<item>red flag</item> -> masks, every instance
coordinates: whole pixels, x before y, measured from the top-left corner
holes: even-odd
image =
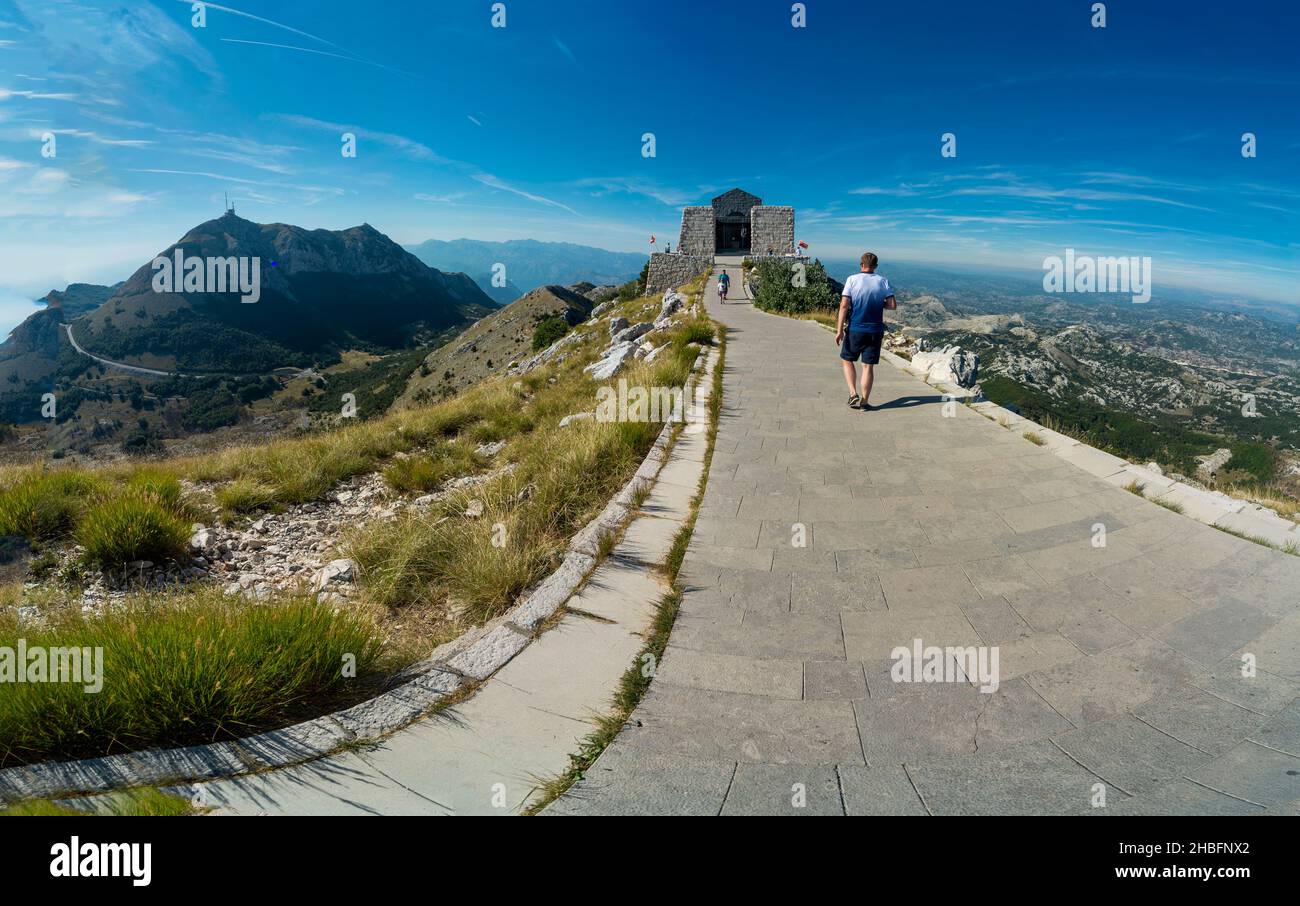
[[[797,243],[800,248],[807,249],[808,245],[805,241],[801,240]]]
[[[652,245],[656,243],[656,236],[653,234],[651,234],[650,239],[650,244],[653,244]]]

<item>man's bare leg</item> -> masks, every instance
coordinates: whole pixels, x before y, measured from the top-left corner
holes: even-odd
[[[873,385],[874,373],[874,366],[870,364],[864,364],[859,395],[864,406],[867,402]]]
[[[850,393],[850,395],[858,394],[857,385],[856,363],[842,359],[844,376]]]

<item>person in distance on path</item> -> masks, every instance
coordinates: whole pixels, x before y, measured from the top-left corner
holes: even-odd
[[[849,391],[848,406],[868,412],[872,408],[868,402],[874,379],[874,366],[879,362],[884,331],[883,311],[897,309],[897,302],[888,278],[876,273],[878,258],[874,253],[866,252],[860,258],[860,272],[852,275],[845,281],[838,313],[835,340],[840,347],[844,375]],[[864,366],[860,386],[857,378],[856,363],[860,359]]]

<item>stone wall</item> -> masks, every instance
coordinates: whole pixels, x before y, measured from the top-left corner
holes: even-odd
[[[701,256],[658,252],[651,255],[647,274],[646,293],[652,295],[662,293],[665,289],[675,288],[712,268],[713,260],[711,256]]]
[[[794,208],[787,206],[756,206],[751,211],[750,249],[755,256],[767,255],[769,247],[774,255],[788,255],[794,253]]]
[[[682,224],[678,245],[678,249],[685,255],[694,255],[713,256],[715,249],[715,228],[714,211],[712,206],[688,206],[683,209]]]

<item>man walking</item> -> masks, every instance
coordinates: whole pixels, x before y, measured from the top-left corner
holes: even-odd
[[[870,412],[869,398],[874,378],[874,367],[879,361],[884,331],[883,311],[897,309],[897,302],[887,278],[875,273],[879,257],[866,251],[860,258],[861,271],[848,277],[843,288],[838,314],[835,341],[841,348],[844,375],[849,391],[848,406]],[[863,364],[863,372],[860,386],[857,379],[856,363],[860,357]]]

